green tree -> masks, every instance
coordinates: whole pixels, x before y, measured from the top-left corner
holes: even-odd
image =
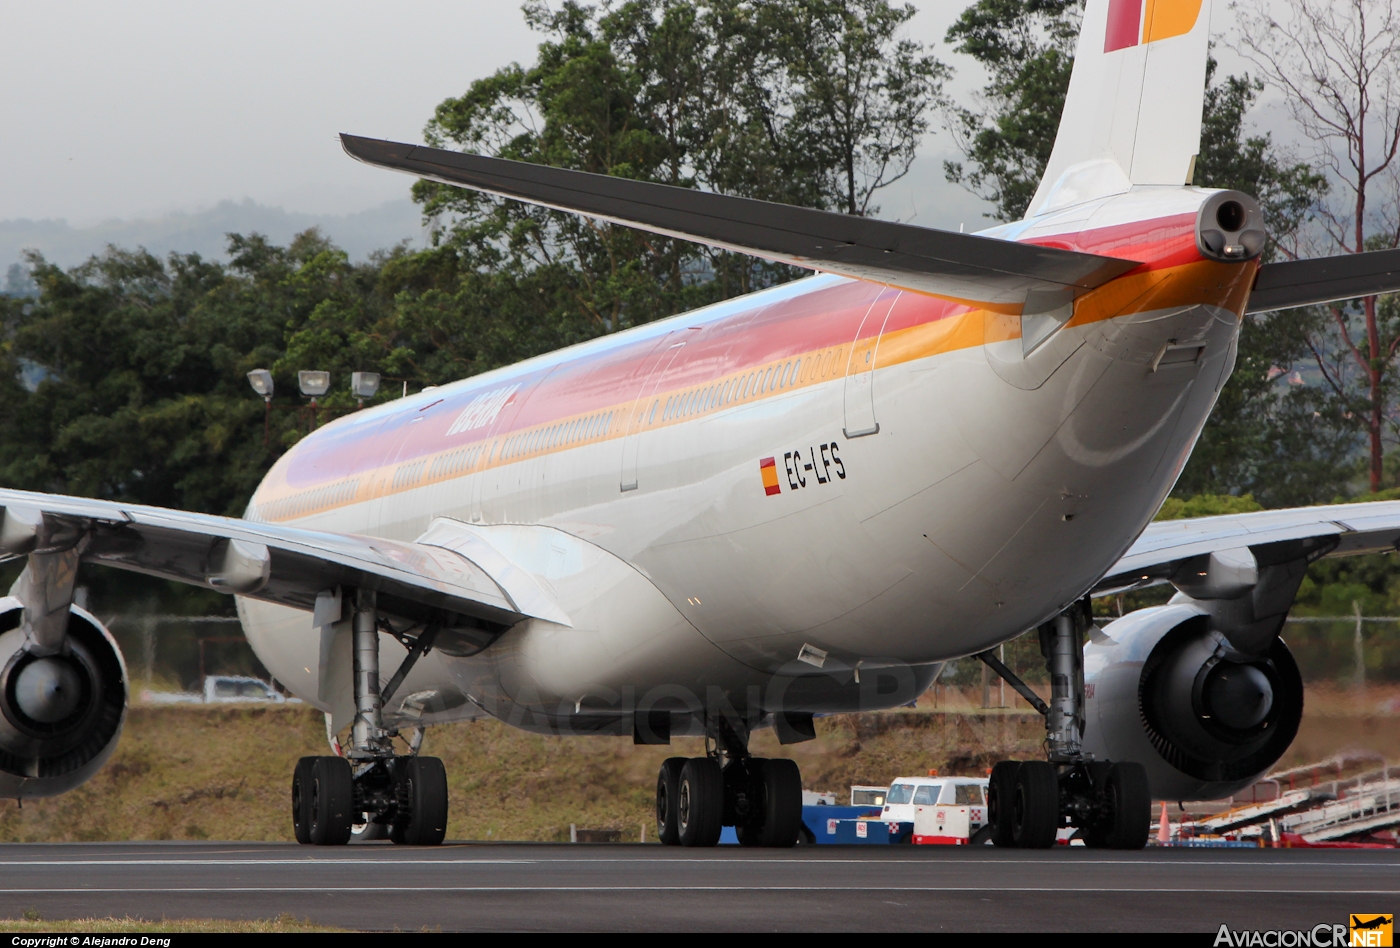
[[[732,0],[636,0],[611,7],[526,5],[527,20],[546,37],[532,66],[512,65],[472,84],[464,95],[443,101],[424,133],[429,143],[524,161],[861,214],[873,212],[878,191],[907,172],[944,74],[941,64],[898,33],[916,11],[880,0],[776,0],[760,3]],[[419,181],[413,194],[439,228],[439,250],[456,255],[443,269],[478,276],[475,292],[501,302],[496,318],[508,323],[523,355],[635,325],[792,277],[801,271],[440,184]]]
[[[1023,218],[1051,155],[1071,74],[1084,0],[978,0],[949,28],[946,38],[956,51],[974,59],[989,73],[990,81],[982,91],[980,109],[948,104],[945,109],[945,121],[967,162],[944,162],[947,180],[963,185],[994,205],[996,220],[1013,221]]]

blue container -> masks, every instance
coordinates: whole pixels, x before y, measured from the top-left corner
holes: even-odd
[[[844,806],[810,805],[803,807],[803,822],[812,842],[819,844],[887,844],[901,842],[907,837],[912,838],[913,823],[896,823],[893,833],[888,822],[876,819],[860,819],[860,817],[876,817],[882,812],[879,806]],[[738,840],[733,826],[722,827],[719,845],[738,845]]]
[[[912,824],[896,822],[893,832],[889,822],[876,819],[860,819],[860,817],[878,817],[882,809],[877,806],[825,806],[817,805],[803,807],[803,822],[813,841],[818,844],[886,844],[900,842],[903,838],[912,834]]]

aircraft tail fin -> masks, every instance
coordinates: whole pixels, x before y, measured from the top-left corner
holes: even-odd
[[[1144,185],[1189,185],[1199,146],[1210,23],[1210,0],[1088,0],[1065,104],[1052,155],[1026,216],[1031,216]]]

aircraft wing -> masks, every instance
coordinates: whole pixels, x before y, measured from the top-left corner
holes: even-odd
[[[363,162],[424,178],[790,264],[956,299],[1022,305],[1029,290],[1072,290],[1075,295],[1101,285],[1139,265],[1133,261],[804,208],[653,183],[342,134],[344,150]]]
[[[1246,308],[1248,314],[1351,299],[1383,293],[1400,291],[1400,249],[1272,263],[1262,266]]]
[[[82,561],[138,572],[311,611],[320,615],[334,603],[332,620],[340,618],[339,589],[368,588],[376,591],[382,611],[421,621],[442,621],[463,634],[494,634],[531,615],[568,623],[566,619],[537,596],[513,595],[476,562],[433,543],[399,542],[358,535],[322,532],[224,517],[109,501],[0,489],[0,562],[33,552],[79,548]]]
[[[1297,508],[1151,523],[1123,557],[1095,586],[1090,595],[1100,596],[1164,582],[1190,561],[1221,551],[1245,548],[1254,549],[1282,541],[1319,540],[1328,557],[1393,551],[1400,547],[1400,501],[1377,502]]]

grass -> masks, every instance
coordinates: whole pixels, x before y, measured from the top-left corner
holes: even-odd
[[[324,926],[286,914],[271,919],[231,920],[206,918],[192,919],[163,919],[156,921],[131,918],[87,918],[60,920],[47,920],[40,918],[37,912],[27,911],[22,919],[0,919],[0,932],[7,933],[213,933],[326,933],[347,931],[340,928]]]
[[[307,707],[135,706],[114,758],[88,783],[65,796],[28,802],[0,801],[0,842],[153,840],[290,841],[289,780],[298,756],[327,753],[322,715]],[[565,841],[570,827],[619,830],[623,841],[638,841],[644,823],[652,839],[654,780],[662,759],[703,753],[699,739],[680,738],[671,747],[635,747],[627,737],[542,737],[489,720],[430,728],[423,752],[445,759],[451,799],[450,839]],[[760,756],[789,756],[801,765],[806,788],[833,791],[843,801],[851,784],[886,784],[894,777],[928,772],[982,774],[998,758],[1037,756],[1045,732],[1038,716],[1024,708],[980,712],[980,689],[940,689],[936,710],[929,694],[914,709],[819,718],[816,741],[781,748],[770,730],[754,735],[753,751]],[[1400,730],[1396,712],[1378,713],[1380,706],[1400,708],[1397,686],[1371,689],[1361,698],[1345,688],[1309,687],[1307,712],[1299,736],[1279,767],[1316,761],[1343,750],[1366,749],[1400,760]]]

